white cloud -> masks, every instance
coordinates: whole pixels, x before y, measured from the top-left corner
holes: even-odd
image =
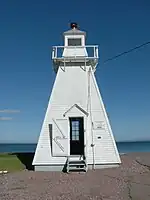
[[[8,117],[0,117],[0,121],[12,120],[14,118]]]
[[[20,110],[16,110],[4,109],[5,110],[0,110],[0,113],[20,113]]]

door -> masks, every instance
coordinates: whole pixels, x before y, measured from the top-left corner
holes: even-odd
[[[84,124],[83,117],[71,117],[73,118],[69,118],[70,124],[70,155],[84,155]]]

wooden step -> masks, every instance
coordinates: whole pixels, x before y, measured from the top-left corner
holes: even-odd
[[[83,162],[71,162],[70,161],[69,166],[84,166],[86,164]]]
[[[68,156],[67,161],[67,171],[69,174],[69,171],[80,171],[82,170],[87,171],[87,166],[85,157],[81,155],[70,155],[72,156]]]

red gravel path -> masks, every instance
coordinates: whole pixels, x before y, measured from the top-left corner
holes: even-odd
[[[150,153],[134,153],[129,155],[123,155],[122,160],[123,164],[119,168],[99,170],[92,171],[90,170],[86,173],[80,173],[76,172],[68,174],[61,173],[57,172],[37,172],[27,171],[12,173],[5,175],[0,175],[0,200],[86,200],[90,199],[97,200],[150,200]]]

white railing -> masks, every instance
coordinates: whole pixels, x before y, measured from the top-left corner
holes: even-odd
[[[99,58],[98,51],[98,45],[87,45],[85,46],[53,46],[52,55],[52,59],[62,59],[64,58],[63,55],[64,50],[68,49],[72,49],[70,50],[74,49],[76,52],[76,49],[80,49],[80,48],[85,50],[86,48],[87,56],[82,56],[80,57],[84,57],[88,59],[97,59]],[[68,56],[72,58],[74,58],[72,57],[76,58],[81,56],[72,55],[74,56]],[[64,57],[67,58],[67,56]]]

